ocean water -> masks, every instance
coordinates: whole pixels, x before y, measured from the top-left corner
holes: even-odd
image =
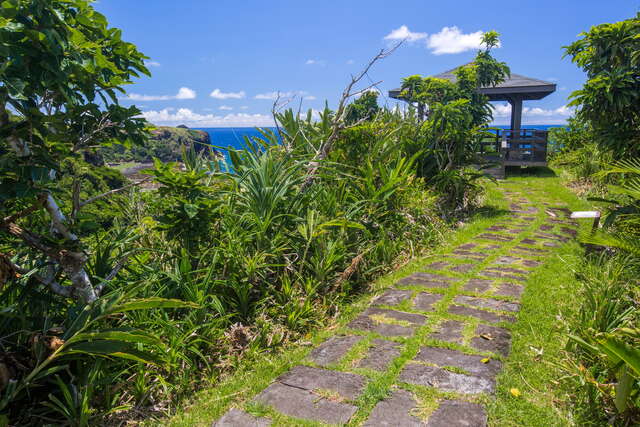
[[[245,149],[245,137],[254,138],[258,138],[262,136],[256,128],[244,127],[239,127],[235,128],[201,128],[199,129],[207,132],[210,136],[212,145],[227,155],[227,148],[238,149]],[[536,129],[547,130],[554,127],[564,127],[561,125],[523,125],[523,128],[530,129]],[[492,126],[501,129],[508,129],[510,126]]]

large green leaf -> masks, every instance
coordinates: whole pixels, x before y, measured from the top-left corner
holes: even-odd
[[[610,357],[614,360],[621,360],[633,370],[636,376],[640,376],[640,349],[632,347],[623,341],[613,336],[610,336],[605,339],[598,340],[599,347]]]
[[[87,354],[102,357],[111,357],[131,360],[143,363],[156,364],[160,363],[159,358],[150,352],[142,351],[136,348],[133,344],[118,341],[106,340],[100,340],[98,341],[74,343],[64,350],[64,355],[83,354]]]
[[[111,310],[113,312],[122,312],[145,309],[164,308],[199,308],[200,306],[194,303],[175,299],[168,299],[157,297],[149,297],[151,298],[139,299],[130,301],[113,306]]]

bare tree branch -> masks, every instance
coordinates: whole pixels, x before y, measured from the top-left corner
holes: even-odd
[[[344,90],[340,99],[334,118],[330,134],[320,147],[317,153],[308,165],[306,177],[301,187],[301,191],[305,191],[314,181],[321,163],[328,155],[332,148],[335,141],[339,135],[340,131],[345,128],[345,124],[344,120],[347,112],[347,100],[361,91],[353,92],[353,88],[366,76],[373,65],[377,62],[389,56],[403,44],[402,40],[389,49],[381,49],[379,53],[372,58],[362,71],[355,76],[351,75],[351,80]],[[366,89],[364,90],[369,90],[371,86]]]
[[[153,178],[146,178],[144,179],[124,186],[120,188],[111,190],[101,194],[88,199],[85,201],[79,203],[79,209],[83,207],[88,204],[100,199],[117,193],[125,190],[142,184],[150,181]]]

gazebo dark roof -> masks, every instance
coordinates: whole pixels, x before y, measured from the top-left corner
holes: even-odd
[[[556,90],[556,84],[541,80],[528,77],[518,74],[512,73],[505,81],[494,87],[486,87],[480,88],[480,92],[488,96],[491,101],[510,101],[514,96],[524,100],[538,100],[543,98],[552,93]],[[455,82],[456,78],[454,73],[457,68],[433,76],[431,77],[445,79]],[[400,93],[400,88],[389,91],[389,96],[396,99]]]

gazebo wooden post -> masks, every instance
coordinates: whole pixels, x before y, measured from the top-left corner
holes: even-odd
[[[509,96],[509,102],[511,106],[511,129],[512,133],[511,138],[519,139],[520,134],[522,118],[523,102],[522,97],[518,96]]]

